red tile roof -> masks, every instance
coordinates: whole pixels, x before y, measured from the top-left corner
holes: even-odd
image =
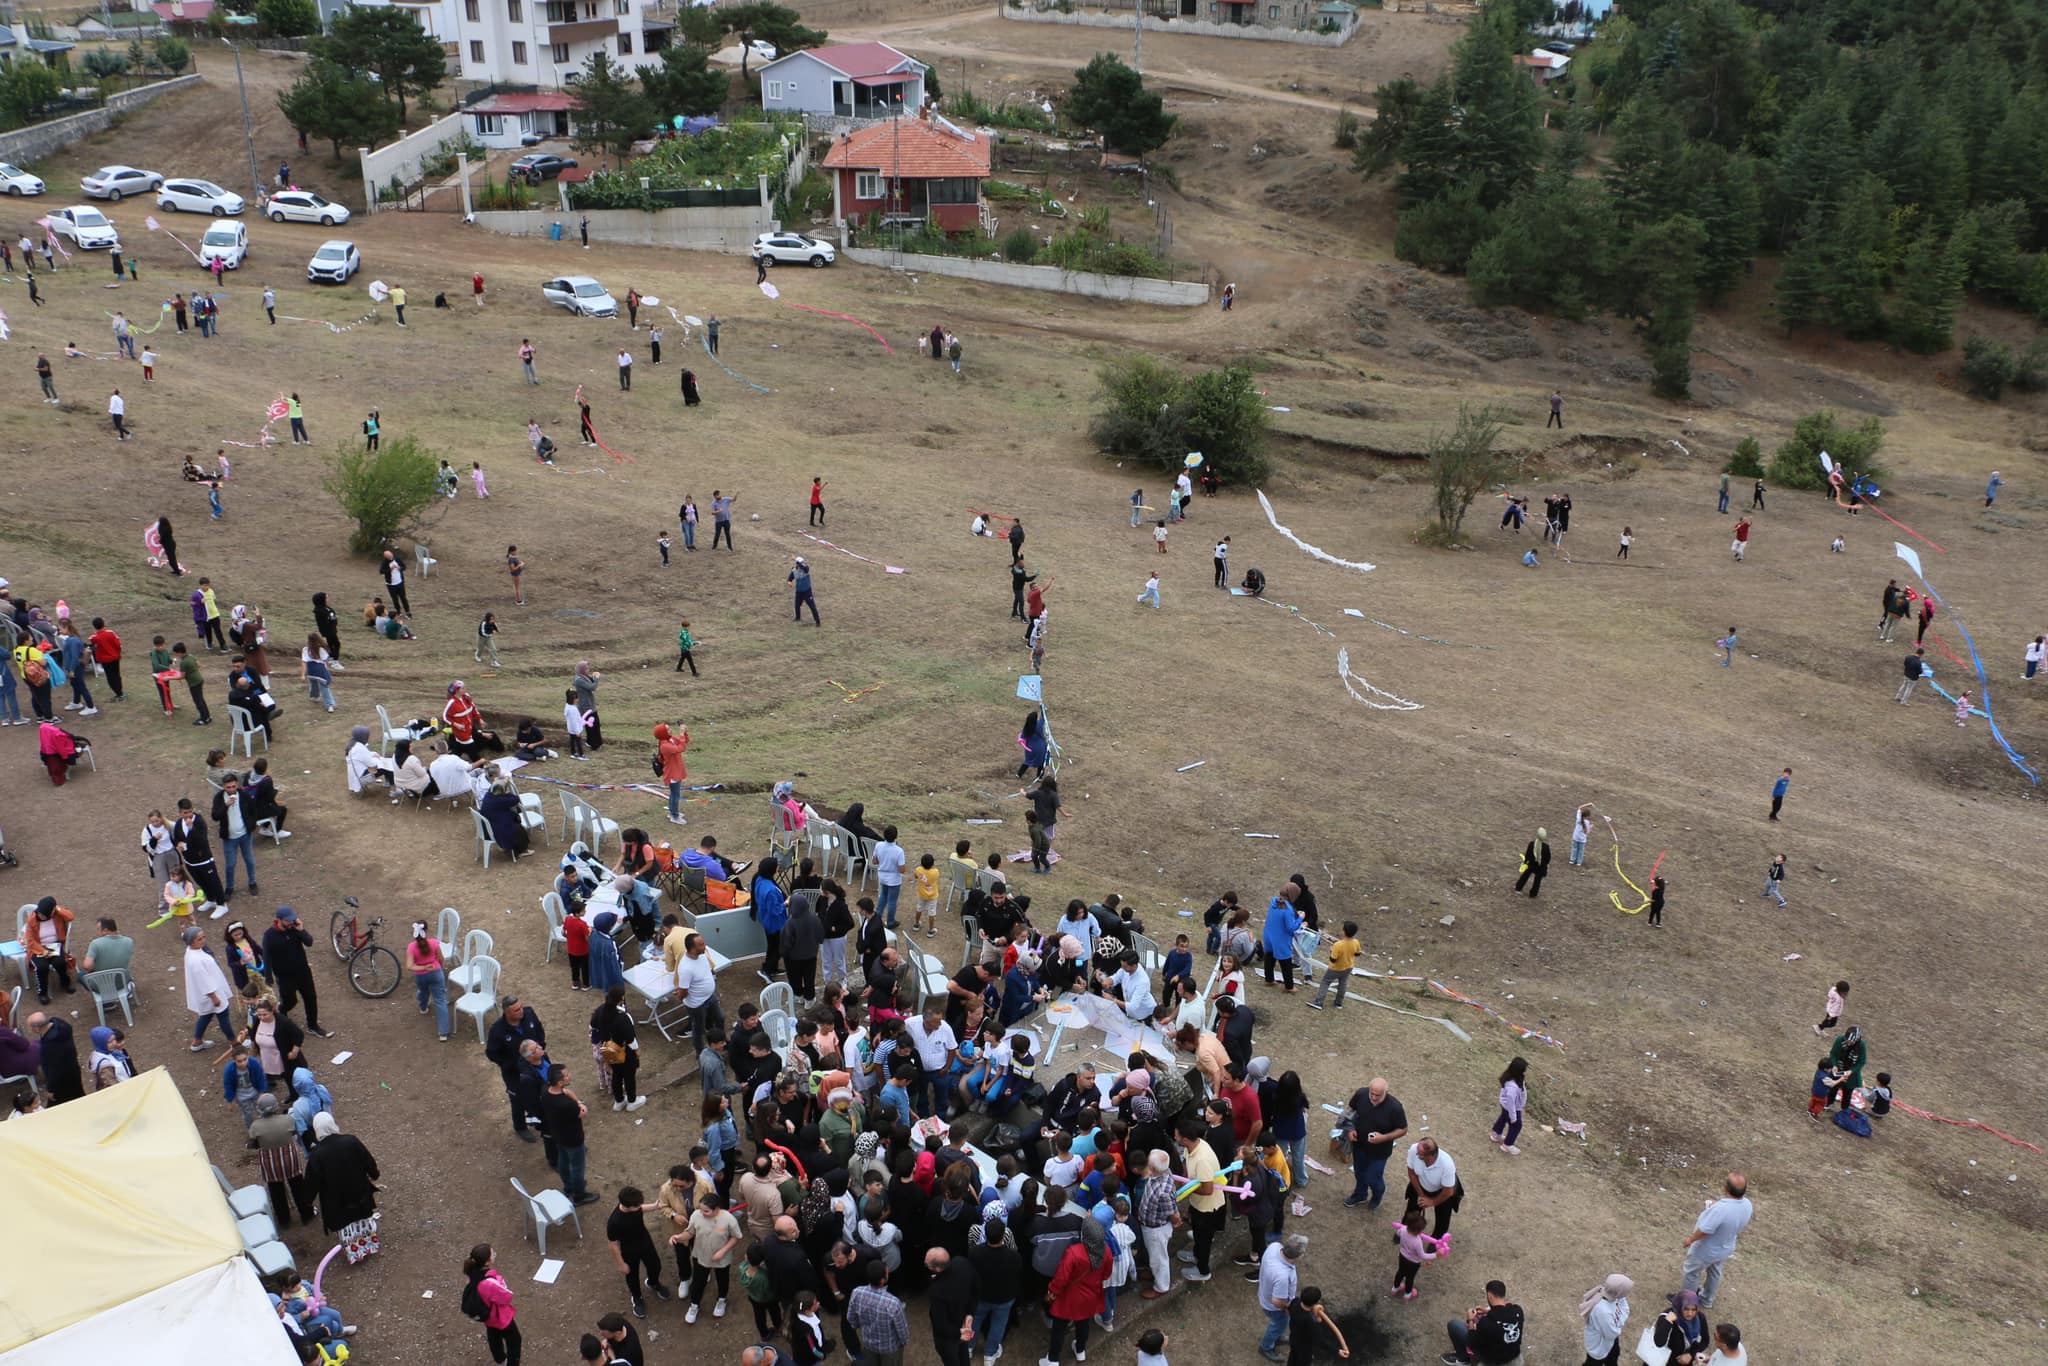
[[[520,114],[532,112],[561,112],[576,108],[575,96],[561,92],[541,92],[537,93],[503,93],[494,95],[464,110],[465,113],[497,114]]]
[[[880,42],[834,45],[803,50],[850,77],[885,74],[909,60],[907,54]]]
[[[987,178],[991,170],[990,144],[986,138],[970,133],[965,138],[913,116],[873,124],[834,141],[822,164],[824,168],[861,170],[904,179],[959,177]]]
[[[186,21],[195,23],[204,21],[215,7],[214,0],[185,0],[175,8],[172,3],[154,3],[150,8],[164,21]]]

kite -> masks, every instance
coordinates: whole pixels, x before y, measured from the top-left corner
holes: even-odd
[[[1315,558],[1339,567],[1369,572],[1377,568],[1373,563],[1349,561],[1339,558],[1303,541],[1288,528],[1277,521],[1272,505],[1262,490],[1256,490],[1257,497],[1271,525],[1281,535]]]
[[[605,444],[597,434],[594,424],[586,426],[592,441],[601,449],[613,456],[615,463],[636,462],[633,457],[622,455]],[[583,386],[578,384],[574,392],[574,401],[581,410],[584,406]],[[585,422],[589,422],[586,415]]]
[[[347,324],[335,324],[326,320],[292,315],[277,315],[281,321],[292,321],[305,322],[325,326],[331,333],[338,334],[344,333],[379,319],[379,314],[374,310]]]
[[[905,568],[884,564],[884,563],[856,553],[805,532],[796,533],[820,545],[861,561],[882,566],[888,574],[902,575],[908,572]]]
[[[1610,891],[1609,895],[1617,910],[1630,915],[1639,914],[1650,906],[1650,894],[1631,880],[1622,869],[1620,858],[1620,842],[1611,818],[1603,816],[1613,840],[1613,854],[1617,874],[1642,899],[1641,904],[1631,907],[1624,904],[1618,893]],[[1659,853],[1653,865],[1649,880],[1653,885],[1662,862],[1669,851],[1665,850]]]
[[[168,558],[164,553],[157,521],[153,520],[146,528],[142,537],[148,556],[148,562],[151,568],[161,568],[170,567]],[[178,567],[182,574],[183,570],[182,565]]]
[[[145,335],[153,333],[160,328],[173,311],[173,304],[169,301],[162,301],[158,318],[150,327],[143,328],[130,323],[130,333]],[[103,315],[111,318],[117,315],[110,311],[103,310]]]
[[[145,216],[145,227],[152,232],[162,231],[168,237],[188,253],[196,262],[205,263],[195,250],[174,234],[163,228],[154,216]]]
[[[1355,608],[1345,608],[1344,615],[1366,620],[1372,624],[1404,636],[1423,641],[1458,648],[1490,651],[1495,647],[1454,642],[1406,630],[1367,615]]]
[[[50,224],[49,218],[45,217],[34,221],[44,229],[46,243],[52,247],[68,261],[72,259],[72,255],[57,236]]]
[[[861,320],[849,314],[834,312],[784,300],[789,306],[831,318],[851,322],[860,327],[882,344],[887,354],[894,355],[893,349],[883,335]],[[773,287],[765,284],[762,287],[765,292]],[[777,296],[770,294],[771,299]]]
[[[1351,671],[1347,648],[1340,647],[1337,659],[1337,671],[1348,693],[1355,699],[1376,710],[1391,711],[1411,711],[1423,709],[1423,705],[1377,688]],[[1383,698],[1387,701],[1376,701],[1375,698]]]
[[[1894,1100],[1893,1109],[1918,1117],[1956,1127],[1983,1131],[2009,1144],[2040,1154],[2044,1152],[2043,1148],[2032,1143],[2012,1137],[1995,1128],[1974,1119],[1961,1120],[1940,1116]]]
[[[878,691],[885,685],[881,681],[870,687],[854,690],[834,679],[827,679],[827,683],[839,689],[845,696],[845,700],[851,701]]]
[[[1874,513],[1914,538],[1926,544],[1937,553],[1946,553],[1942,547],[1886,513],[1871,503],[1864,503]],[[1836,502],[1840,504],[1840,489],[1842,481],[1839,468],[1823,450],[1819,455],[1819,459],[1835,491]],[[1854,486],[1860,496],[1876,497],[1881,492],[1869,480],[1859,478]],[[1864,495],[1866,487],[1870,492]]]
[[[1894,542],[1895,555],[1906,563],[1934,601],[1946,609],[1970,652],[1973,667],[1979,682],[1979,696],[1983,714],[1993,737],[2011,762],[2036,786],[2039,782],[2038,775],[2026,765],[2024,756],[2016,752],[2003,736],[1993,715],[1989,686],[1981,660],[1966,626],[1951,604],[1946,603],[1926,579],[1917,553],[1900,543]]]
[[[763,280],[757,285],[764,296],[772,300],[780,300],[779,289],[771,283]]]
[[[276,422],[285,418],[289,410],[286,398],[280,394],[271,401],[266,411],[266,419],[258,434],[258,439],[252,443],[225,439],[221,440],[222,445],[250,449],[262,449],[275,444],[270,430]]]

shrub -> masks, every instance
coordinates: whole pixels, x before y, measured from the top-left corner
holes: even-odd
[[[1002,243],[1002,255],[1005,261],[1020,263],[1028,263],[1034,258],[1040,245],[1038,237],[1027,227],[1017,227],[1005,236]]]
[[[1358,114],[1346,108],[1339,110],[1336,119],[1334,137],[1334,146],[1340,149],[1350,150],[1355,149],[1358,143],[1361,124]]]
[[[1104,364],[1098,373],[1102,403],[1090,427],[1090,435],[1107,454],[1170,475],[1181,471],[1188,453],[1201,450],[1208,468],[1226,482],[1257,483],[1269,470],[1264,452],[1268,412],[1247,368],[1238,364],[1188,377],[1148,355],[1124,354]]]
[[[1983,337],[1971,337],[1965,344],[1961,373],[1967,388],[1973,395],[1991,401],[1998,400],[2007,386],[2014,383],[2018,370],[2018,364],[2010,347]]]
[[[323,486],[357,527],[348,540],[351,551],[368,554],[378,551],[390,537],[420,528],[425,511],[441,501],[437,484],[438,457],[406,436],[370,452],[350,450],[337,457]]]
[[[1738,444],[1733,455],[1724,467],[1725,473],[1746,478],[1762,477],[1764,473],[1760,445],[1754,437],[1745,437]]]
[[[1027,187],[1004,181],[990,179],[983,184],[983,197],[991,202],[1004,203],[1014,202],[1023,203],[1036,203],[1040,197],[1039,192]]]
[[[481,211],[504,210],[522,210],[532,207],[535,201],[535,195],[532,187],[523,182],[511,182],[487,184],[475,192],[474,208]]]
[[[1427,461],[1433,489],[1436,530],[1430,539],[1449,546],[1458,543],[1462,522],[1475,498],[1519,468],[1521,455],[1497,449],[1496,444],[1508,421],[1504,411],[1490,405],[1476,408],[1461,403],[1455,425],[1448,431],[1434,431],[1429,438]]]
[[[2048,389],[2048,338],[2038,337],[2015,357],[2015,371],[2011,382],[2014,389],[2021,392],[2032,393]]]
[[[1817,457],[1825,450],[1836,464],[1881,481],[1887,473],[1876,458],[1885,435],[1881,424],[1874,416],[1853,428],[1841,426],[1831,410],[1820,410],[1799,420],[1791,436],[1775,451],[1766,474],[1773,484],[1786,488],[1819,489],[1826,481],[1826,475]]]

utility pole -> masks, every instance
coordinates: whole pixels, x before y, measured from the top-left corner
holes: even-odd
[[[1134,68],[1142,77],[1143,71],[1143,47],[1142,38],[1143,32],[1144,0],[1134,0],[1135,19],[1134,24]]]
[[[239,45],[223,37],[223,42],[231,47],[234,56],[245,135],[245,146],[254,199],[260,202],[263,197],[263,183],[258,172],[253,150],[253,136]],[[373,200],[376,193],[373,186],[369,192]]]

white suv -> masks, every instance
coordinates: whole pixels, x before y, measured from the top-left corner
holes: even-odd
[[[755,239],[753,244],[755,252],[777,263],[807,264],[819,268],[832,264],[836,258],[836,251],[831,244],[802,234],[785,232],[764,234]]]
[[[201,267],[210,270],[213,260],[220,259],[225,270],[237,270],[249,253],[249,236],[245,224],[239,220],[224,220],[210,225],[201,240],[198,253]]]
[[[270,195],[263,212],[274,222],[298,221],[331,226],[349,221],[351,214],[346,206],[333,203],[307,191],[292,190]]]
[[[221,217],[240,215],[245,207],[244,198],[208,181],[195,179],[181,179],[166,181],[158,192],[157,205],[167,211],[187,211]]]

